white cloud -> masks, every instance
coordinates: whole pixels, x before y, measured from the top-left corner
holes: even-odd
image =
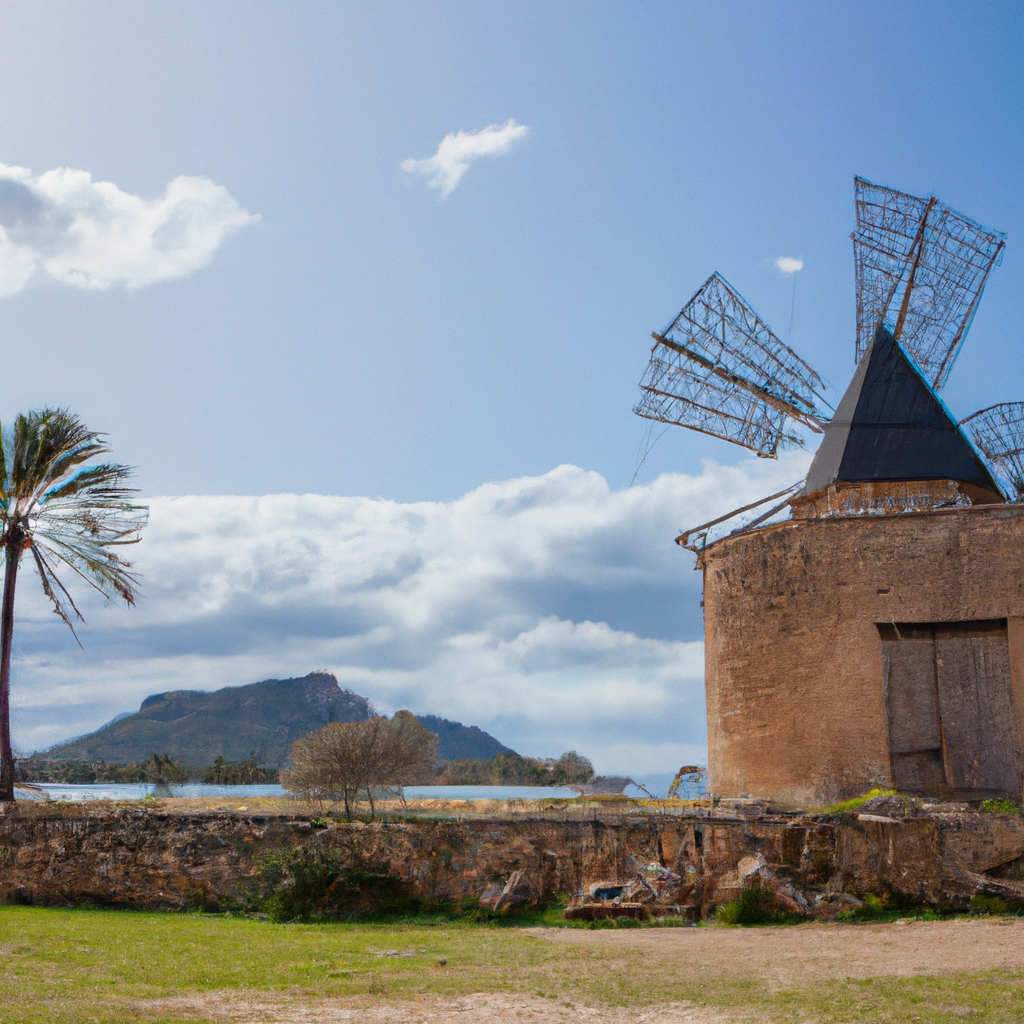
[[[779,257],[775,260],[775,265],[784,275],[789,276],[803,269],[804,264],[802,260],[792,257],[785,256]]]
[[[410,158],[401,162],[401,169],[409,173],[427,176],[429,187],[439,190],[442,197],[446,197],[454,190],[472,161],[484,156],[495,156],[504,154],[510,151],[514,143],[524,137],[530,131],[527,126],[517,124],[511,117],[503,126],[491,125],[479,131],[451,133],[445,136],[433,157],[418,160]]]
[[[601,771],[671,771],[705,755],[700,583],[691,555],[672,543],[679,530],[775,491],[806,471],[807,456],[800,453],[772,462],[754,460],[734,468],[707,463],[700,475],[667,474],[645,486],[613,492],[600,475],[565,465],[541,476],[486,484],[456,501],[411,503],[317,495],[203,496],[151,499],[151,522],[136,555],[144,586],[137,608],[88,604],[81,652],[46,607],[35,581],[26,573],[20,588],[13,691],[17,743],[30,750],[94,728],[153,693],[174,689],[211,689],[328,668],[345,684],[390,711],[404,706],[478,725],[524,753],[554,756],[573,747],[590,756]]]
[[[202,177],[180,176],[169,182],[163,195],[150,201],[125,192],[110,182],[94,182],[89,172],[62,167],[35,176],[30,169],[0,164],[0,299],[17,293],[35,277],[52,279],[87,289],[105,289],[118,284],[134,289],[157,282],[183,278],[204,267],[230,231],[258,221],[260,216],[246,212],[224,187]]]

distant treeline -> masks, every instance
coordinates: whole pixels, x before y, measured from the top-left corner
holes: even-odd
[[[224,785],[270,784],[279,782],[278,768],[259,765],[254,751],[247,760],[229,763],[219,756],[211,766],[187,765],[168,756],[155,753],[143,762],[132,761],[127,764],[109,763],[99,760],[93,762],[67,759],[55,760],[38,755],[18,760],[16,767],[18,781],[30,783],[84,784],[107,783],[131,783],[178,784],[197,782]]]
[[[29,783],[81,784],[120,783],[182,784],[192,782],[225,785],[274,784],[279,782],[279,770],[275,767],[260,766],[255,751],[247,760],[229,763],[221,756],[208,766],[189,765],[165,755],[155,753],[143,762],[132,761],[127,764],[65,759],[49,759],[44,755],[37,755],[17,761],[17,780]],[[433,769],[424,772],[420,784],[459,785],[563,786],[569,784],[583,784],[594,777],[591,761],[571,750],[556,760],[525,757],[515,753],[502,753],[491,759],[437,761]]]
[[[528,786],[560,786],[585,783],[595,776],[591,761],[571,750],[556,760],[525,757],[515,753],[502,753],[490,760],[457,760],[442,762],[438,765],[432,783],[439,785],[505,785]]]

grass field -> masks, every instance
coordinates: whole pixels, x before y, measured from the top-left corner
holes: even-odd
[[[440,1011],[455,998],[477,993],[523,997],[535,1021],[587,1007],[621,1020],[634,1019],[630,1011],[689,1003],[693,1021],[1024,1021],[1024,921],[977,921],[858,926],[814,925],[761,929],[641,929],[609,933],[470,925],[280,925],[254,919],[98,910],[0,907],[0,1022],[139,1022],[351,1019],[322,1015],[324,1006],[346,1008],[369,1020],[384,1006],[389,1020],[448,1019]],[[499,1014],[492,1005],[490,1019],[517,1019],[523,1010]],[[822,961],[815,951],[832,948],[834,960]],[[978,970],[979,964],[1001,964],[1000,970]],[[973,958],[958,959],[960,949],[974,951]]]

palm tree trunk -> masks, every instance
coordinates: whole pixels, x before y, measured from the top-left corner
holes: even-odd
[[[0,613],[0,802],[14,802],[14,763],[10,724],[10,671],[14,621],[14,604],[16,580],[22,547],[20,543],[5,545],[5,568],[2,605]]]

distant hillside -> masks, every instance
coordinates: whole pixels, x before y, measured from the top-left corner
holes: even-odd
[[[501,744],[497,739],[475,726],[468,726],[432,715],[417,715],[417,719],[425,728],[439,737],[438,756],[444,760],[489,760],[501,753],[515,753],[511,749]]]
[[[228,687],[209,693],[197,691],[172,691],[146,697],[138,712],[113,721],[96,732],[55,747],[45,753],[47,758],[126,763],[145,759],[155,752],[192,764],[210,764],[219,755],[230,761],[242,761],[255,749],[262,764],[279,764],[289,755],[293,740],[332,721],[354,721],[366,719],[373,713],[369,700],[341,687],[333,674],[315,671],[304,677],[281,680],[273,679],[244,686]]]
[[[141,762],[158,752],[190,765],[210,765],[218,755],[230,762],[243,761],[255,750],[261,764],[280,765],[289,755],[294,740],[333,721],[349,722],[367,719],[374,712],[369,700],[341,687],[331,673],[315,672],[301,678],[265,681],[238,687],[226,687],[210,693],[198,691],[172,691],[147,697],[137,712],[118,716],[95,732],[60,744],[41,755],[46,759],[117,763]],[[488,759],[512,751],[486,732],[435,716],[417,716],[425,728],[439,736],[439,755],[443,760]]]

